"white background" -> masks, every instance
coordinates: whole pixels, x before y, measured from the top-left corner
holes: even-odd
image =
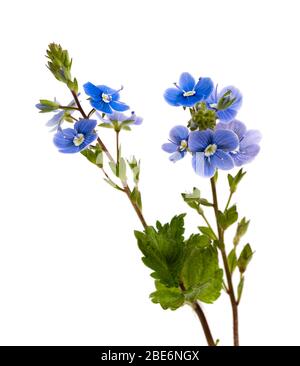
[[[0,331],[0,344],[5,345],[199,345],[205,343],[197,318],[187,306],[173,313],[151,303],[147,296],[154,290],[149,271],[142,263],[132,230],[142,228],[125,196],[115,191],[103,181],[100,172],[80,155],[63,155],[58,153],[45,126],[47,116],[38,114],[34,106],[38,99],[58,97],[63,103],[69,102],[70,97],[64,85],[56,81],[45,67],[45,50],[49,42],[56,41],[68,48],[74,60],[73,74],[79,79],[80,85],[88,81],[117,88],[123,84],[122,100],[144,117],[144,123],[130,134],[123,135],[123,152],[128,156],[134,153],[142,159],[142,188],[145,217],[150,224],[158,218],[164,223],[177,213],[188,212],[187,233],[195,231],[201,220],[181,202],[180,193],[198,186],[209,199],[209,182],[194,175],[188,158],[173,166],[159,146],[166,141],[170,127],[186,122],[187,114],[180,109],[168,106],[162,98],[163,91],[184,71],[200,76],[210,76],[221,86],[232,84],[240,88],[244,96],[244,105],[238,117],[252,128],[259,128],[263,134],[262,150],[256,161],[247,167],[248,173],[235,197],[241,214],[252,219],[246,239],[257,252],[246,276],[246,287],[240,311],[241,341],[243,345],[299,345],[299,258],[300,254],[299,229],[299,64],[299,1],[233,1],[203,1],[199,0],[171,1],[12,1],[2,3],[0,27],[1,41],[1,163]],[[229,300],[224,294],[215,305],[206,305],[205,309],[215,337],[224,345],[231,343]],[[101,131],[103,139],[111,146],[110,131]],[[223,173],[221,196],[224,204],[226,183]]]

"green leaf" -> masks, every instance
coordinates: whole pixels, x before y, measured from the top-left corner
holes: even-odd
[[[238,223],[238,224],[235,236],[233,242],[235,247],[236,246],[239,244],[241,237],[245,235],[247,231],[250,221],[250,220],[247,221],[245,217]]]
[[[203,302],[210,303],[214,302],[220,295],[222,287],[223,272],[219,267],[217,250],[211,245],[203,247],[198,247],[190,248],[188,254],[185,259],[182,269],[181,276],[184,287],[186,290],[185,294],[186,300],[192,302],[196,300],[199,300]]]
[[[233,273],[237,266],[237,258],[235,249],[232,249],[228,256],[228,262],[230,273]]]
[[[124,158],[120,158],[119,163],[119,177],[121,181],[126,181],[127,178],[126,173],[126,163]]]
[[[141,211],[142,209],[142,205],[141,194],[137,186],[135,186],[131,193],[131,198],[134,203],[140,208]]]
[[[103,153],[101,148],[98,144],[94,147],[90,147],[82,151],[81,150],[81,154],[87,158],[90,162],[96,165],[101,168],[103,167]]]
[[[73,91],[78,92],[78,84],[75,78],[72,81],[71,72],[72,61],[67,50],[62,49],[61,45],[53,43],[50,43],[46,52],[47,54],[46,56],[49,60],[47,64],[48,69],[50,70],[56,79],[64,83]]]
[[[143,231],[145,232],[135,231],[135,235],[137,239],[139,248],[142,252],[144,256],[142,259],[145,265],[152,269],[154,272],[150,275],[168,287],[179,287],[179,274],[181,269],[184,247],[184,219],[185,213],[172,218],[171,222],[163,225],[157,221],[156,228],[149,226]]]
[[[238,260],[237,265],[239,269],[240,273],[242,273],[242,274],[246,271],[247,267],[250,262],[252,258],[254,253],[253,252],[250,245],[248,244],[246,244],[241,253]]]
[[[117,176],[117,170],[116,163],[115,163],[111,161],[109,163],[110,168],[113,173],[113,174]]]
[[[105,180],[104,181],[106,182],[114,188],[118,190],[123,191],[123,189],[114,182],[108,177],[103,179]]]
[[[157,281],[156,280],[156,284],[157,290],[149,295],[153,303],[160,304],[163,309],[168,309],[175,310],[184,305],[185,298],[182,292],[179,288],[174,287],[170,288],[165,286]]]
[[[139,180],[140,170],[140,161],[137,161],[134,155],[131,159],[132,160],[127,160],[127,162],[131,170],[133,175],[133,179],[135,184],[138,184]]]
[[[209,202],[209,201],[205,199],[200,197],[200,191],[198,188],[194,187],[192,193],[183,193],[181,194],[184,201],[192,208],[196,210],[199,214],[203,214],[203,209],[202,211],[201,205],[206,206],[213,206],[213,204]]]
[[[224,211],[224,213],[223,214],[220,210],[218,213],[218,220],[219,224],[223,230],[225,230],[230,226],[237,221],[238,217],[237,209],[235,204],[228,209]]]
[[[59,107],[60,105],[55,101],[48,100],[44,99],[40,99],[40,103],[35,106],[40,110],[40,113],[46,113],[55,111],[60,108]]]
[[[246,173],[247,172],[243,172],[243,168],[241,168],[238,172],[234,178],[230,173],[228,176],[227,176],[230,189],[230,192],[233,194],[236,190],[238,185]]]
[[[241,276],[240,283],[239,281],[237,292],[238,296],[237,299],[237,303],[239,303],[241,299],[244,287],[244,276]]]
[[[211,228],[210,227],[200,226],[198,228],[202,234],[206,235],[208,237],[212,240],[217,240],[217,238],[215,234]]]

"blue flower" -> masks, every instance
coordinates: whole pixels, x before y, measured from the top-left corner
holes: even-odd
[[[74,128],[58,129],[57,133],[54,136],[53,142],[60,152],[65,153],[75,153],[80,151],[84,149],[94,141],[98,137],[94,130],[97,124],[96,120],[81,119],[74,124]]]
[[[116,112],[115,111],[111,114],[109,114],[104,117],[103,117],[98,113],[96,112],[97,115],[105,125],[117,124],[120,125],[124,122],[125,124],[130,125],[139,125],[143,122],[143,118],[136,115],[134,111],[132,111],[130,116],[125,115],[124,113]]]
[[[179,86],[176,82],[174,84],[176,88],[170,88],[165,91],[164,96],[165,100],[172,106],[177,106],[192,107],[197,103],[201,101],[206,99],[211,93],[213,89],[213,81],[209,78],[201,78],[196,82],[192,75],[186,72],[181,74],[179,81]]]
[[[222,122],[229,122],[234,119],[236,115],[242,104],[242,99],[243,99],[242,95],[238,89],[233,86],[229,86],[224,88],[218,93],[216,85],[216,87],[207,100],[206,100],[208,108],[215,110],[218,118]]]
[[[128,110],[129,106],[119,101],[120,96],[119,91],[123,89],[118,90],[114,90],[107,86],[103,85],[96,86],[89,82],[83,85],[85,93],[91,97],[90,104],[91,102],[92,107],[107,114],[112,114],[113,110],[121,112]]]
[[[53,115],[53,116],[46,124],[46,126],[51,128],[50,131],[51,132],[55,131],[60,127],[62,123],[65,119],[70,120],[71,115],[77,110],[72,110],[67,109],[69,110],[61,110]],[[76,103],[73,99],[67,106],[70,107],[76,107]],[[45,109],[44,108],[43,104],[38,103],[40,104],[36,104],[36,107],[41,110]],[[56,102],[58,106],[60,105],[55,99],[55,104]],[[80,94],[79,92],[78,97]]]
[[[205,177],[211,177],[214,175],[217,168],[224,170],[228,170],[234,168],[234,163],[232,158],[229,153],[237,148],[239,143],[238,137],[234,132],[226,130],[221,130],[213,131],[208,129],[203,131],[194,131],[190,133],[188,141],[189,150],[193,153],[192,164],[195,171],[198,175]]]
[[[170,131],[169,135],[170,139],[168,140],[171,142],[162,145],[162,149],[167,152],[173,154],[168,158],[173,162],[175,162],[183,158],[186,154],[188,145],[189,131],[185,126],[174,126]]]
[[[260,149],[259,143],[262,137],[260,132],[257,130],[247,130],[245,124],[237,120],[234,120],[229,123],[218,123],[216,127],[217,130],[230,130],[236,133],[238,137],[239,141],[239,145],[235,151],[230,152],[236,166],[241,166],[252,161],[256,156],[259,153]]]

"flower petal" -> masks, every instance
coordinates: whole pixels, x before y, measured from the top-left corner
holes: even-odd
[[[53,138],[53,142],[56,147],[60,149],[63,148],[70,147],[68,146],[73,146],[73,141],[74,135],[70,138],[65,136],[62,131],[58,131],[54,136]]]
[[[240,143],[240,148],[243,149],[251,145],[255,144],[259,144],[259,143],[261,140],[262,136],[259,130],[248,130],[241,142]]]
[[[253,160],[259,152],[260,150],[260,146],[256,144],[253,144],[238,152],[234,153],[231,153],[231,155],[233,159],[236,166],[241,166],[248,163],[252,162]]]
[[[110,103],[106,103],[102,101],[100,101],[90,100],[91,105],[96,109],[108,114],[110,114],[112,113],[112,109],[109,104]]]
[[[230,90],[231,91],[230,98],[231,99],[235,98],[235,99],[234,103],[228,108],[233,109],[237,111],[240,107],[241,107],[243,98],[241,92],[236,87],[232,86],[227,86],[221,90],[218,96],[218,98],[220,98],[225,95],[224,94]]]
[[[184,140],[188,141],[189,131],[185,126],[178,125],[178,126],[173,127],[170,131],[169,136],[171,141],[178,145],[180,145],[181,141]]]
[[[213,132],[210,130],[207,130],[203,131],[194,131],[190,132],[188,142],[188,146],[191,152],[203,152],[209,144],[210,145],[213,141]]]
[[[80,146],[70,145],[70,146],[59,149],[59,152],[64,153],[77,153],[81,150],[83,149],[80,149]]]
[[[93,134],[90,134],[86,136],[85,137],[84,141],[80,146],[79,144],[80,150],[80,151],[82,150],[89,145],[94,141],[96,140],[97,136],[97,134],[95,133],[91,133]]]
[[[46,124],[47,127],[51,127],[56,126],[62,121],[64,115],[64,111],[61,111],[57,113],[53,115],[53,116]]]
[[[218,99],[218,95],[217,86],[216,86],[208,97],[206,98],[206,102],[209,104],[216,104]]]
[[[109,103],[111,108],[116,111],[122,112],[128,110],[129,108],[129,106],[122,102],[121,102],[114,100]]]
[[[88,82],[83,85],[83,86],[85,93],[93,98],[100,98],[101,94],[102,94],[98,87],[91,83],[92,82]]]
[[[100,97],[102,93],[109,94],[109,95],[118,94],[117,91],[117,90],[111,88],[105,85],[98,85],[97,87],[99,91],[99,93]]]
[[[232,157],[227,153],[219,149],[210,157],[211,159],[211,163],[216,167],[223,170],[229,170],[233,168],[234,168],[234,163]]]
[[[162,145],[162,149],[166,152],[170,153],[174,153],[177,149],[177,145],[173,143],[166,143]]]
[[[247,131],[246,125],[240,121],[236,120],[233,120],[232,122],[226,123],[219,122],[216,127],[216,130],[232,130],[238,137],[240,142],[243,139]]]
[[[228,122],[232,121],[235,117],[237,115],[237,111],[235,109],[231,109],[231,107],[225,110],[221,110],[217,111],[217,115],[220,121],[225,123]]]
[[[174,163],[183,158],[184,157],[186,152],[184,152],[176,151],[176,152],[172,154],[169,158],[169,160],[173,162]]]
[[[185,72],[180,75],[179,84],[180,88],[184,90],[182,91],[192,91],[194,88],[195,84],[195,80],[191,74],[187,72]]]
[[[202,100],[208,98],[211,94],[213,90],[213,83],[211,79],[206,77],[204,78],[200,78],[196,85],[194,89],[196,91],[196,95],[200,97],[201,97]]]
[[[165,91],[164,96],[164,98],[168,104],[172,105],[173,106],[179,106],[181,105],[180,101],[180,97],[182,97],[183,92],[180,90],[176,88],[169,88]]]
[[[192,165],[196,173],[197,174],[203,177],[210,177],[214,176],[216,168],[215,167],[210,160],[206,157],[205,156],[203,152],[196,152],[193,156],[192,161]]]
[[[74,128],[78,133],[82,133],[84,135],[90,134],[95,128],[97,124],[97,121],[95,120],[84,119],[77,121],[74,126]]]
[[[233,132],[229,130],[218,130],[214,132],[213,140],[216,145],[217,145],[218,149],[220,149],[226,151],[232,151],[236,149],[238,147],[239,143],[238,136]]]

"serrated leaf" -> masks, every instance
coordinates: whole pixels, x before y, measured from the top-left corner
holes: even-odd
[[[222,284],[223,272],[219,267],[217,250],[212,246],[210,245],[202,248],[196,247],[189,252],[185,259],[182,269],[181,276],[184,287],[186,290],[186,299],[191,302],[197,300],[208,303],[214,302],[220,295]]]
[[[237,221],[238,217],[237,209],[235,204],[228,209],[224,211],[224,213],[223,214],[220,210],[218,213],[218,220],[219,224],[223,230],[225,230],[230,226]]]
[[[211,228],[203,226],[199,226],[198,228],[202,234],[206,235],[206,236],[212,240],[217,240],[217,238],[215,234]]]
[[[247,267],[250,262],[252,258],[254,253],[253,252],[250,245],[248,244],[246,244],[241,253],[238,259],[237,265],[239,269],[240,273],[242,273],[242,274],[246,271]]]
[[[153,303],[160,304],[163,309],[168,309],[175,310],[184,305],[185,298],[182,292],[179,288],[172,287],[172,288],[167,287],[161,284],[155,286],[158,287],[156,291],[150,294],[150,297]],[[158,282],[160,281],[155,281]]]
[[[144,232],[135,231],[135,235],[138,241],[138,245],[144,256],[142,259],[145,265],[154,270],[152,277],[161,281],[160,282],[168,287],[178,287],[179,283],[179,274],[181,267],[184,248],[184,239],[183,235],[184,231],[184,214],[173,217],[170,223],[162,225],[158,222],[156,228],[150,226],[145,229]]]
[[[228,257],[228,264],[230,272],[231,273],[233,273],[237,266],[237,258],[235,249],[232,249],[229,254]]]

